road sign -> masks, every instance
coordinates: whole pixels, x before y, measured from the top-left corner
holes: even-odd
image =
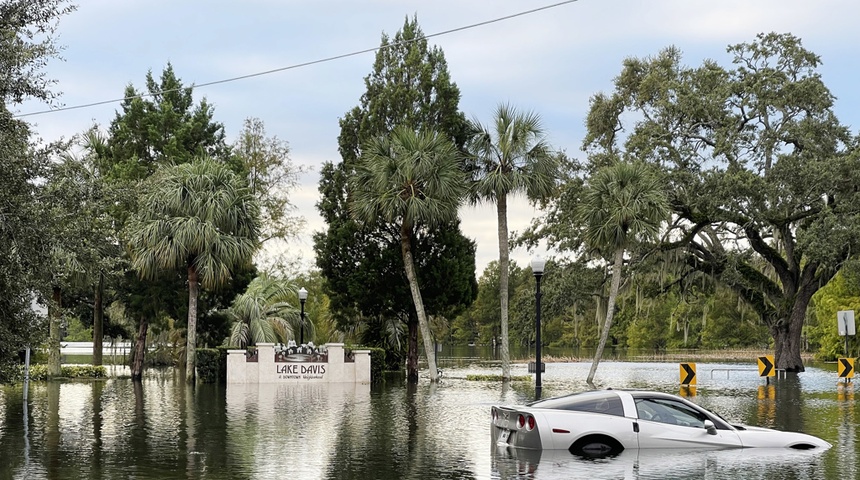
[[[770,377],[775,376],[776,372],[774,365],[774,359],[773,355],[766,355],[758,357],[758,369],[760,377]]]
[[[837,364],[838,376],[841,378],[853,378],[855,373],[854,364],[855,358],[839,358]]]
[[[843,311],[837,311],[837,320],[839,335],[842,336],[851,335],[851,336],[855,335],[855,327],[854,310],[847,310]]]
[[[696,363],[680,363],[680,383],[683,385],[696,385],[697,382],[696,377]]]

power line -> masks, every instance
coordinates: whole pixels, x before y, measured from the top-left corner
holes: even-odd
[[[579,0],[567,0],[561,2],[524,11],[465,26],[439,32],[411,40],[399,42],[379,47],[370,48],[283,67],[219,80],[198,84],[194,84],[189,88],[194,89],[232,82],[271,74],[333,61],[377,51],[388,48],[404,45],[425,39],[442,36],[499,22],[576,2]],[[95,102],[26,113],[14,115],[15,118],[19,118],[86,108],[169,93],[190,87],[181,87],[166,90]]]

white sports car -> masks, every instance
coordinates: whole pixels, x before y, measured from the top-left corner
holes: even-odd
[[[595,457],[616,455],[626,449],[756,448],[826,449],[832,446],[828,442],[807,434],[731,424],[717,415],[681,397],[661,392],[617,390],[589,391],[537,401],[523,406],[492,406],[492,442],[496,446],[540,450],[567,450],[576,455]]]

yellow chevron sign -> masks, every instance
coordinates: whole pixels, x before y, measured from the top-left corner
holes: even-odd
[[[774,367],[774,355],[766,355],[758,357],[758,370],[761,377],[770,377],[775,376],[776,370]]]
[[[838,376],[841,378],[853,378],[855,373],[854,365],[855,359],[853,358],[838,358],[837,364]]]
[[[696,375],[696,363],[680,363],[680,383],[683,385],[688,385],[693,386],[697,384]]]

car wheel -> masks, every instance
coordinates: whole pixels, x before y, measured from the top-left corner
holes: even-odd
[[[595,435],[580,439],[570,446],[569,450],[572,454],[588,458],[604,458],[617,455],[623,451],[624,447],[616,440],[610,437],[603,435]]]

